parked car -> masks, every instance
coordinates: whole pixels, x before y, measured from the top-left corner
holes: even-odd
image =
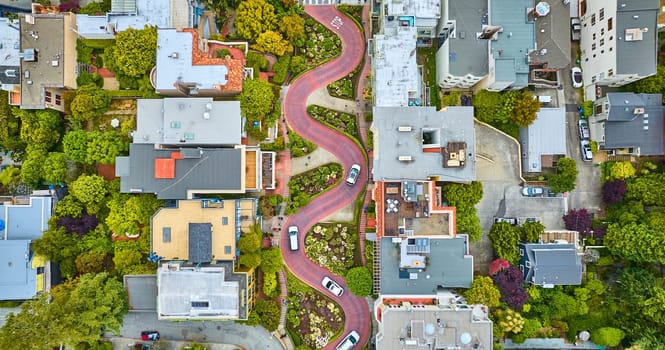
[[[578,122],[578,126],[580,138],[582,140],[588,140],[590,136],[588,124],[587,120],[581,118]]]
[[[298,236],[299,230],[297,226],[289,226],[288,229],[289,240],[290,246],[290,250],[294,251],[298,250]]]
[[[348,350],[352,348],[360,341],[360,337],[358,333],[356,331],[352,331],[337,345],[336,350]]]
[[[589,141],[587,140],[581,140],[580,145],[582,160],[585,161],[592,161],[593,157],[593,154],[591,150]]]
[[[324,277],[321,283],[327,289],[333,294],[337,296],[341,296],[342,295],[344,291],[341,286],[334,281],[328,277]]]
[[[582,72],[580,68],[578,67],[573,67],[571,70],[571,75],[572,83],[574,88],[581,88],[583,85]]]
[[[160,335],[158,331],[154,330],[155,331],[142,331],[141,334],[141,339],[144,341],[156,341],[160,339]]]
[[[517,218],[511,217],[495,217],[494,219],[494,223],[499,223],[503,222],[508,223],[514,226],[518,224],[518,222]]]
[[[522,194],[523,196],[532,197],[539,196],[543,195],[544,191],[543,187],[535,186],[526,186],[522,188]]]
[[[571,40],[574,41],[579,41],[581,37],[581,23],[579,18],[575,17],[571,19]]]
[[[357,164],[353,164],[351,168],[348,176],[346,180],[347,185],[351,185],[355,184],[359,176],[361,170],[360,165]]]

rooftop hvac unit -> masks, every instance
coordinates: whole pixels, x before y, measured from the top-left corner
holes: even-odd
[[[399,132],[408,132],[412,131],[412,127],[410,126],[399,126],[398,129]]]
[[[641,114],[645,113],[645,108],[639,107],[634,109],[634,114]]]
[[[210,118],[211,117],[209,112],[204,112],[203,115],[203,119],[209,120]]]
[[[406,162],[412,161],[412,157],[407,155],[403,155],[405,156],[399,156],[398,159],[399,161]]]

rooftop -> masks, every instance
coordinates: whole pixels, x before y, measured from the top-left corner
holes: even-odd
[[[435,178],[440,181],[469,182],[475,180],[475,136],[473,114],[473,107],[451,107],[438,111],[433,107],[374,107],[372,130],[374,134],[374,154],[373,175],[374,181],[423,181]]]
[[[543,243],[522,243],[520,246],[520,253],[524,252],[520,260],[520,269],[522,269],[525,276],[525,281],[535,284],[544,286],[551,285],[577,285],[581,284],[582,274],[583,270],[580,257],[577,252],[575,244]]]
[[[372,61],[374,80],[373,86],[376,106],[404,106],[419,105],[423,103],[422,86],[422,78],[416,62],[416,28],[408,26],[386,27],[383,34],[375,34],[374,39],[374,51]]]
[[[245,299],[246,289],[246,274],[239,274],[233,273],[232,262],[200,266],[189,266],[176,263],[163,263],[157,272],[158,278],[158,318],[175,320],[190,319],[246,319],[247,309]]]
[[[20,84],[20,78],[21,74],[19,54],[20,50],[19,24],[18,21],[7,19],[9,18],[0,17],[0,84],[2,84],[3,90],[12,90],[12,85],[16,85]]]
[[[35,296],[36,292],[37,278],[37,270],[31,267],[32,254],[30,251],[30,240],[22,240],[4,240],[0,241],[0,300],[23,300],[30,299]]]
[[[381,295],[429,295],[436,294],[439,288],[469,288],[473,278],[473,258],[468,252],[468,239],[466,235],[460,235],[454,238],[416,237],[382,237],[380,242],[381,246],[381,268],[380,275]]]
[[[165,144],[170,145],[237,145],[241,143],[241,124],[240,105],[239,101],[215,101],[211,98],[166,98],[164,99],[139,99],[137,103],[137,129],[134,133],[133,143]]]
[[[432,299],[433,303],[424,304],[419,301],[403,301],[401,305],[394,305],[384,298],[384,304],[380,304],[378,314],[380,314],[379,331],[376,337],[376,343],[377,349],[388,350],[426,350],[433,349],[488,350],[492,349],[493,324],[488,315],[488,308],[481,305],[468,305],[459,301],[455,302],[453,297],[450,302],[442,302],[440,298]],[[383,301],[378,299],[377,303]]]
[[[121,193],[155,193],[159,199],[185,199],[190,198],[197,193],[244,193],[245,189],[245,151],[243,145],[235,148],[197,148],[159,149],[150,144],[139,144],[131,143],[128,157],[116,157],[116,176],[121,177]]]
[[[570,36],[570,12],[569,5],[564,4],[564,2],[559,0],[547,0],[550,10],[549,14],[539,18],[535,21],[536,31],[536,39],[538,50],[531,53],[531,58],[532,62],[540,62],[547,63],[547,68],[554,69],[560,69],[564,68],[570,64],[571,43]],[[538,0],[537,3],[543,0]]]
[[[387,7],[386,15],[393,16],[415,16],[415,26],[423,26],[432,27],[437,25],[437,20],[440,18],[441,10],[440,11],[441,1],[435,0],[383,0]]]
[[[449,1],[448,9],[449,13],[448,17],[455,20],[455,28],[456,34],[454,38],[449,36],[447,40],[449,41],[449,71],[451,75],[462,76],[468,74],[476,76],[483,76],[487,74],[489,69],[488,56],[488,50],[489,40],[478,39],[477,34],[481,32],[483,25],[487,24],[487,16],[488,12],[487,8],[488,0],[464,0],[462,1]]]
[[[665,140],[663,136],[665,129],[665,112],[662,105],[662,94],[607,93],[607,97],[610,103],[610,107],[605,126],[605,149],[638,148],[641,155],[665,155]]]
[[[112,3],[112,11],[103,16],[93,16],[82,14],[76,15],[78,32],[81,37],[92,39],[113,39],[117,33],[127,30],[128,28],[139,29],[143,29],[146,25],[161,28],[188,28],[192,26],[189,6],[187,0],[128,0],[124,1],[114,0]]]
[[[51,217],[52,201],[52,197],[42,197],[33,196],[29,197],[0,197],[0,231],[2,234],[1,240],[33,240],[41,237],[44,231],[48,229],[48,221]]]
[[[535,47],[534,21],[529,16],[529,11],[534,5],[534,0],[503,0],[500,6],[492,6],[490,16],[492,25],[501,26],[502,30],[497,33],[497,40],[491,41],[491,51],[495,61],[495,81],[509,83],[516,88],[528,86],[529,68],[528,55]]]
[[[196,262],[208,262],[212,260],[233,260],[236,255],[236,239],[240,234],[241,230],[247,230],[255,222],[256,202],[252,199],[228,200],[202,199],[198,200],[179,200],[176,207],[161,208],[153,216],[151,222],[152,251],[167,260],[182,260]],[[194,231],[194,235],[204,235],[204,240],[192,236]],[[203,253],[207,254],[207,259],[200,259]],[[193,231],[192,225],[207,225],[206,227],[195,226]],[[192,256],[192,252],[200,256]]]
[[[20,37],[22,57],[21,62],[21,108],[28,109],[45,109],[45,87],[60,88],[65,86],[75,88],[76,38],[76,33],[70,30],[75,27],[75,18],[72,13],[65,14],[23,14],[19,15],[20,23]]]
[[[522,163],[523,171],[528,172],[541,172],[542,168],[542,156],[566,155],[566,147],[566,130],[567,126],[565,116],[566,111],[564,107],[556,108],[543,108],[541,107],[534,122],[526,128],[520,128],[520,141],[524,157]]]
[[[180,90],[189,95],[204,94],[208,91],[213,91],[225,93],[238,93],[242,90],[244,60],[229,57],[225,59],[209,57],[209,52],[200,51],[201,44],[197,33],[192,29],[158,29],[155,86],[158,91]]]
[[[659,12],[659,0],[632,0],[630,1],[617,1],[617,12],[616,27],[617,45],[616,50],[617,60],[616,69],[618,74],[638,74],[644,76],[652,75],[656,73],[657,58],[657,19]],[[640,34],[632,34],[633,31]],[[638,55],[634,54],[637,52],[641,53]]]

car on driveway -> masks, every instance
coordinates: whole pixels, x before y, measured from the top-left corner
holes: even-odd
[[[581,88],[583,85],[582,72],[580,68],[578,67],[573,67],[571,70],[571,75],[572,83],[574,88]]]
[[[141,334],[141,339],[144,341],[156,341],[160,339],[160,335],[158,331],[154,330],[155,331],[142,331]]]
[[[508,223],[514,226],[518,224],[518,222],[517,218],[511,217],[495,217],[494,219],[494,223],[499,223],[503,222]]]
[[[359,177],[360,171],[361,170],[360,165],[356,164],[353,164],[349,172],[349,174],[345,182],[349,185],[354,185]]]
[[[543,187],[537,186],[524,186],[521,191],[523,196],[532,197],[541,196],[545,193]]]
[[[586,119],[580,119],[578,122],[578,127],[579,135],[581,140],[588,140],[590,136],[589,130],[588,123]]]
[[[593,154],[591,150],[589,141],[587,140],[581,140],[580,145],[582,160],[585,161],[592,161],[593,157]]]
[[[333,294],[337,296],[341,296],[342,295],[344,291],[341,286],[334,281],[328,277],[327,276],[323,278],[322,282],[321,282],[323,286],[327,289]]]

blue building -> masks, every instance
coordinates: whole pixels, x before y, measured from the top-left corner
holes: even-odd
[[[529,283],[551,288],[556,285],[581,285],[583,267],[582,269],[581,259],[578,255],[574,244],[548,243],[520,243],[519,248],[520,259],[519,264],[519,268],[523,272],[525,281]]]

